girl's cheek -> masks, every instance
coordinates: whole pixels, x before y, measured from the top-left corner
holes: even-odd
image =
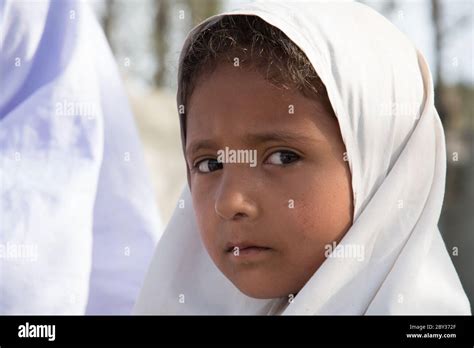
[[[322,235],[326,233],[328,228],[327,218],[325,214],[325,204],[317,198],[313,197],[309,194],[301,197],[297,204],[295,201],[295,207],[294,211],[291,215],[291,221],[290,225],[294,225],[293,229],[300,239],[309,240],[313,240],[320,239]]]
[[[193,187],[192,199],[196,220],[201,234],[204,238],[209,232],[209,221],[212,221],[210,214],[209,205],[204,194],[202,196],[201,192],[197,192],[197,187]]]

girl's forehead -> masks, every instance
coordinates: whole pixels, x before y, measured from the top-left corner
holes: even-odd
[[[193,117],[205,115],[210,118],[223,114],[243,118],[248,115],[255,117],[255,122],[269,118],[275,114],[279,119],[293,119],[299,114],[310,112],[319,114],[332,113],[324,102],[323,98],[308,98],[293,86],[279,86],[264,78],[259,72],[235,68],[228,66],[223,66],[217,68],[212,74],[199,80],[188,101],[187,108],[187,115],[190,121]]]
[[[190,100],[190,105],[186,119],[187,127],[186,151],[189,156],[200,148],[213,148],[221,146],[226,142],[233,142],[250,146],[272,141],[289,144],[301,142],[305,139],[309,142],[325,141],[340,135],[337,121],[332,111],[325,108],[323,104],[302,95],[299,91],[280,88],[267,81],[260,74],[253,72],[241,73],[237,70],[224,68],[216,71],[205,79],[196,87]],[[249,83],[249,88],[240,88],[243,82]]]

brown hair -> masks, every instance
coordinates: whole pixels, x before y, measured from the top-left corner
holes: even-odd
[[[304,52],[280,30],[256,16],[244,15],[230,15],[222,17],[203,30],[199,31],[192,36],[186,51],[183,55],[180,82],[182,91],[181,96],[182,103],[185,104],[192,92],[199,77],[205,73],[211,73],[219,62],[234,62],[235,57],[239,59],[239,65],[256,68],[268,80],[275,85],[287,88],[293,87],[308,97],[317,98],[324,102],[329,102],[325,87]]]

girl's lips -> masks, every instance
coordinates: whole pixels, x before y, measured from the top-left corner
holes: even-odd
[[[234,252],[237,250],[241,251],[252,248],[261,249],[270,249],[270,248],[260,245],[256,243],[247,242],[233,243],[232,242],[226,244],[226,251],[229,252]]]
[[[250,247],[242,248],[240,248],[236,247],[230,250],[230,252],[234,252],[238,250],[240,252],[254,250],[266,250],[271,249],[266,247],[250,246]]]
[[[228,253],[232,258],[232,259],[236,261],[252,260],[258,260],[259,257],[264,257],[272,250],[271,248],[254,246],[251,246],[240,249],[235,248],[229,251]]]

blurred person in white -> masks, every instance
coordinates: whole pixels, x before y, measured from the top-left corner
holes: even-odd
[[[155,245],[161,234],[161,224],[149,178],[146,173],[141,146],[118,70],[106,40],[88,4],[82,1],[0,1],[1,52],[0,59],[1,87],[0,108],[0,314],[129,314],[140,287]]]
[[[384,314],[470,314],[470,305],[437,226],[443,201],[446,169],[446,152],[443,128],[434,105],[431,74],[423,56],[404,35],[383,17],[368,7],[357,2],[321,1],[261,1],[205,20],[190,33],[183,47],[179,66],[177,102],[181,124],[182,146],[187,165],[188,185],[183,192],[182,199],[160,241],[135,308],[136,314],[353,314],[357,315]],[[254,149],[259,155],[256,167],[244,163],[222,162],[217,154],[226,147],[234,149]]]

